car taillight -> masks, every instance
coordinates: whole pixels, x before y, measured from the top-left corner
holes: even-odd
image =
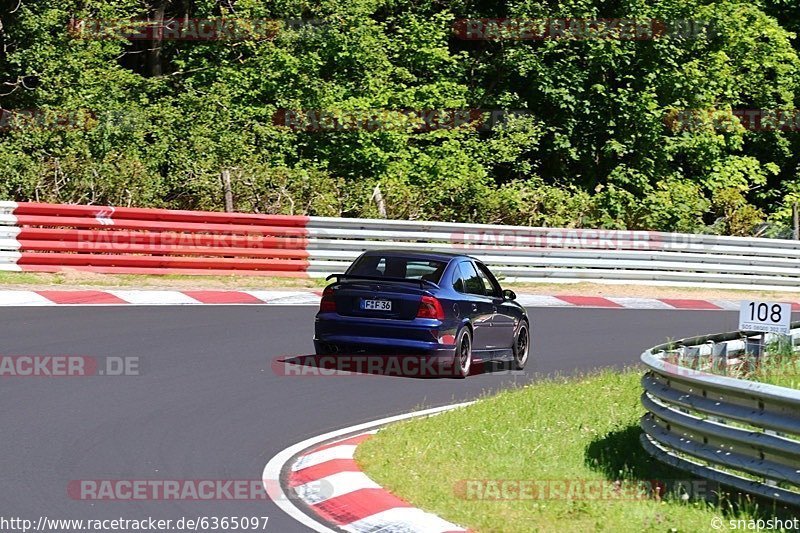
[[[335,291],[330,287],[326,287],[322,294],[322,298],[320,302],[320,312],[336,312],[336,303],[333,295]]]
[[[438,299],[432,296],[427,296],[422,296],[422,297],[417,314],[417,318],[432,318],[440,320],[444,320],[444,311]]]

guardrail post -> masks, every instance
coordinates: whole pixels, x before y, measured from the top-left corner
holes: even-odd
[[[711,343],[712,357],[712,363],[715,369],[724,369],[727,374],[728,360],[727,362],[728,355],[727,344],[723,342],[719,343],[715,343],[712,341],[708,341]]]

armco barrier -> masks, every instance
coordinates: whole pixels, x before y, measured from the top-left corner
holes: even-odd
[[[641,420],[643,446],[651,455],[668,464],[730,487],[795,506],[800,505],[800,390],[786,388],[713,374],[688,368],[685,363],[699,357],[720,360],[735,358],[752,351],[754,343],[737,332],[689,339],[655,347],[642,353],[641,360],[650,369],[642,380],[643,389],[642,403],[648,412]],[[800,341],[800,323],[793,323],[792,335],[793,347]]]
[[[638,231],[543,228],[452,223],[269,215],[30,203],[0,202],[0,269],[53,272],[67,268],[110,273],[243,274],[306,277],[321,277],[344,270],[361,251],[378,248],[427,249],[464,252],[480,258],[507,281],[560,282],[591,281],[595,282],[800,291],[800,241]]]

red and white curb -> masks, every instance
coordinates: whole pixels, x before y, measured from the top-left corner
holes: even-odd
[[[320,295],[312,291],[262,290],[235,291],[231,290],[115,290],[0,290],[0,306],[40,306],[63,305],[197,305],[202,304],[225,305],[244,305],[248,304],[271,305],[319,305]]]
[[[202,304],[225,305],[318,305],[321,291],[259,290],[130,290],[115,289],[102,290],[0,290],[0,306],[102,305],[197,305]],[[723,300],[581,296],[563,295],[556,296],[521,294],[516,301],[527,307],[547,307],[629,309],[739,310],[739,301]],[[800,303],[792,302],[792,311],[800,311]]]
[[[464,528],[417,508],[388,492],[362,472],[353,458],[358,445],[373,435],[379,427],[404,419],[434,415],[473,403],[467,402],[387,418],[332,432],[301,442],[277,454],[265,467],[262,478],[272,500],[292,517],[315,531],[329,533],[344,531],[352,533],[382,532],[389,533],[428,533],[467,532]]]

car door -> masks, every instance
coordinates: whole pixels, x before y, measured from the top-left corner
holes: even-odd
[[[485,265],[476,260],[475,265],[477,271],[483,282],[487,292],[491,297],[493,308],[491,335],[492,345],[497,349],[510,349],[513,344],[513,340],[518,313],[510,303],[503,298],[501,287],[494,276]]]
[[[458,266],[464,299],[458,304],[462,314],[469,317],[473,327],[473,350],[478,351],[491,349],[493,345],[491,328],[492,324],[493,305],[490,297],[486,295],[483,282],[472,263],[468,261],[463,261]]]

